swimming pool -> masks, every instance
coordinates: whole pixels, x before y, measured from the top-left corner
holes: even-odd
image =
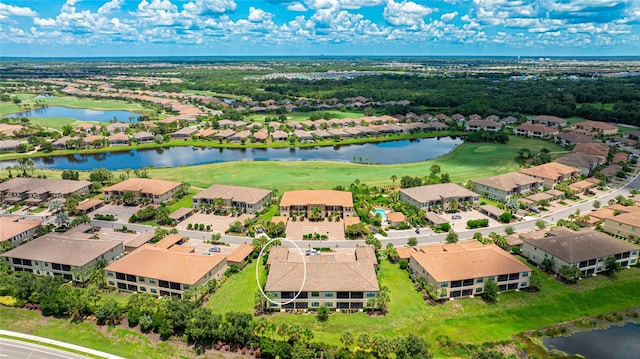
[[[387,219],[386,215],[386,211],[383,209],[378,208],[373,211],[374,215],[381,215],[379,216],[383,219],[381,220],[385,220]]]

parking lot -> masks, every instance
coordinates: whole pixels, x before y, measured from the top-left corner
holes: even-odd
[[[344,231],[344,222],[342,221],[337,222],[321,221],[317,222],[313,221],[294,221],[288,220],[286,228],[286,234],[287,238],[296,239],[302,239],[304,234],[317,233],[321,235],[327,235],[329,240],[345,240]]]
[[[247,214],[243,214],[238,217],[226,216],[220,216],[216,215],[208,214],[197,213],[189,217],[177,225],[176,228],[181,229],[187,229],[189,224],[198,224],[211,225],[211,232],[224,233],[234,222],[239,221],[242,223],[248,218],[252,217]]]
[[[487,219],[489,220],[489,227],[497,226],[501,224],[496,220],[476,210],[470,210],[468,211],[462,211],[457,213],[447,214],[441,214],[440,216],[447,220],[455,231],[461,231],[466,229],[467,223],[468,220]]]
[[[142,208],[138,206],[127,206],[121,205],[105,204],[104,206],[90,213],[90,217],[94,218],[96,214],[105,215],[114,215],[117,221],[122,221],[127,222],[132,215]]]

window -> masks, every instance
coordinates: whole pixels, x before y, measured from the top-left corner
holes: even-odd
[[[526,287],[527,286],[527,282],[521,282],[520,287]]]
[[[114,285],[114,281],[109,280],[108,283],[111,287],[112,286]]]
[[[476,289],[475,287],[475,292],[477,293],[481,293],[483,290],[483,288],[481,287],[477,287]]]
[[[140,291],[145,292],[146,292],[146,287],[142,286],[139,287]]]
[[[183,285],[183,290],[187,290],[190,289],[190,286],[186,284]]]
[[[319,296],[319,291],[312,291],[311,293],[311,297],[314,298],[320,297]]]
[[[448,282],[445,282],[441,283],[441,288],[447,288],[448,286]]]
[[[484,278],[480,277],[482,278],[477,278],[476,281],[476,283],[482,283],[484,282]]]
[[[107,271],[107,276],[111,276],[112,277],[113,276],[113,272],[111,271]]]
[[[375,298],[377,295],[377,293],[375,292],[366,292],[366,297],[369,298]]]
[[[320,306],[320,303],[318,302],[311,302],[311,306],[312,308],[316,308]]]
[[[490,275],[489,280],[491,280],[495,281],[495,276],[491,276]]]
[[[529,272],[523,272],[521,276],[524,278],[528,277],[529,276]]]
[[[156,294],[157,294],[157,290],[154,288],[152,288],[150,289],[151,293]]]
[[[139,282],[143,282],[144,283],[145,282],[145,278],[143,277],[138,276],[138,280]]]
[[[151,284],[156,284],[156,280],[151,278],[149,280],[150,285]]]

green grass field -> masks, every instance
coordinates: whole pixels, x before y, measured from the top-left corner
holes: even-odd
[[[0,307],[0,328],[44,337],[91,348],[127,358],[180,358],[186,350],[184,346],[168,343],[154,343],[144,335],[135,330],[131,330],[119,327],[99,327],[90,322],[73,323],[69,320],[57,319],[50,317],[43,317],[38,313],[22,309]]]
[[[246,266],[242,271],[231,276],[209,299],[205,306],[210,309],[215,313],[221,314],[232,311],[253,313],[253,309],[255,304],[255,295],[258,290],[258,286],[255,273],[256,269],[256,261]],[[266,282],[266,273],[263,266],[259,267],[259,277],[262,283]]]
[[[123,110],[130,111],[142,114],[150,114],[154,112],[153,110],[144,107],[138,103],[115,100],[99,100],[87,98],[80,98],[69,96],[56,97],[39,99],[44,101],[49,106],[61,106],[73,108],[83,108],[97,110]],[[22,111],[16,104],[2,102],[0,105],[0,116],[9,113]],[[33,103],[35,95],[30,94],[19,94],[18,97],[23,100],[23,103]]]
[[[478,344],[483,342],[507,340],[517,333],[541,328],[568,321],[637,306],[637,299],[640,294],[640,269],[634,268],[620,272],[615,279],[604,276],[585,279],[574,285],[561,284],[544,274],[544,287],[539,293],[515,292],[501,294],[497,304],[488,304],[478,298],[450,301],[434,306],[427,305],[410,282],[406,272],[385,261],[381,265],[379,276],[380,283],[390,288],[389,314],[371,317],[364,313],[349,314],[333,313],[326,323],[320,323],[313,315],[294,315],[281,313],[270,317],[274,323],[296,323],[312,329],[317,340],[340,345],[340,333],[347,330],[357,333],[366,332],[370,335],[380,334],[391,337],[401,334],[414,333],[424,337],[430,342],[434,342],[438,335],[444,334],[459,342]]]
[[[422,162],[392,165],[370,165],[341,162],[301,161],[242,161],[170,168],[148,168],[149,177],[190,183],[194,187],[207,188],[213,184],[232,184],[284,191],[298,189],[329,189],[339,185],[347,186],[357,179],[370,185],[392,185],[391,176],[424,176],[429,174],[429,169],[432,164],[439,164],[444,172],[449,173],[452,181],[456,183],[463,183],[469,180],[491,176],[517,170],[518,166],[513,159],[519,149],[525,147],[538,152],[543,146],[553,152],[564,151],[564,148],[549,142],[512,136],[507,144],[481,143],[464,143],[448,154],[439,158]],[[49,178],[60,178],[60,171],[38,169],[35,174],[45,174]],[[0,177],[5,177],[9,174],[3,168],[0,172]],[[122,171],[114,171],[114,178],[117,178]],[[81,178],[86,179],[89,173],[83,172]]]

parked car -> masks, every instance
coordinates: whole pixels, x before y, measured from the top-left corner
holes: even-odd
[[[539,214],[541,212],[540,209],[534,206],[529,206],[529,210],[537,214]]]
[[[219,247],[211,247],[207,250],[210,252],[214,252],[219,253],[221,251]]]
[[[455,220],[458,219],[462,219],[462,216],[460,215],[455,214],[457,215],[452,215],[451,219]]]
[[[209,252],[203,252],[202,254],[209,256],[211,256],[211,253]]]

